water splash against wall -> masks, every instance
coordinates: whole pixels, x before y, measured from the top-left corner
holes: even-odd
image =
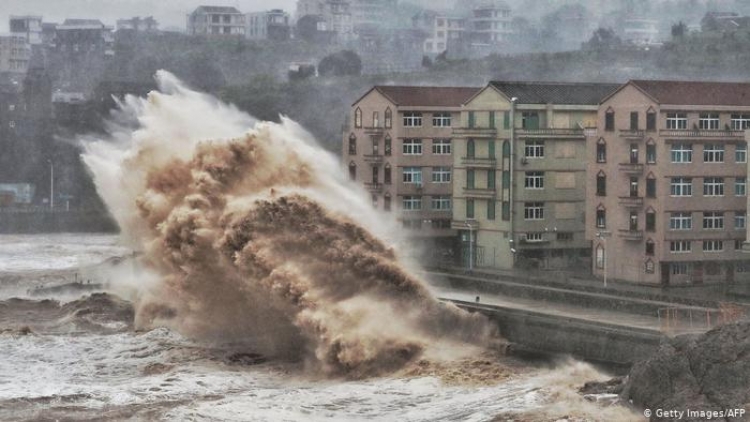
[[[97,187],[130,243],[143,253],[143,265],[157,277],[156,288],[140,296],[136,308],[136,323],[143,328],[166,324],[199,339],[238,342],[264,354],[305,360],[313,368],[325,373],[358,377],[394,371],[444,341],[465,341],[482,344],[493,338],[491,327],[482,319],[436,301],[423,284],[400,264],[393,246],[399,242],[397,231],[372,208],[364,193],[344,179],[337,159],[324,152],[302,128],[286,118],[279,124],[260,122],[212,98],[188,89],[167,72],[157,74],[160,91],[151,93],[147,99],[126,98],[111,128],[112,139],[87,144],[84,159],[94,175]]]

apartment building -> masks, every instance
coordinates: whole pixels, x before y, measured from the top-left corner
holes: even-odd
[[[307,16],[313,16],[318,18],[317,27],[317,31],[329,31],[333,32],[338,40],[342,42],[352,40],[354,33],[353,19],[350,0],[297,0],[297,18],[298,22]]]
[[[512,33],[512,12],[508,4],[501,0],[485,0],[477,3],[473,8],[470,20],[472,28],[472,43],[491,46],[507,40],[508,36]]]
[[[740,83],[654,81],[631,80],[601,102],[598,114],[598,133],[587,141],[588,173],[586,203],[587,216],[586,235],[592,242],[593,273],[619,280],[667,285],[671,284],[731,281],[747,277],[748,260],[741,251],[747,228],[747,143],[744,132],[750,125],[750,84]]]
[[[187,15],[187,35],[222,36],[245,36],[245,16],[236,7],[210,6],[200,6],[191,13]]]
[[[585,209],[586,131],[596,127],[598,102],[619,86],[611,84],[598,84],[503,82],[492,82],[462,105],[460,125],[453,128],[453,228],[460,231],[461,255],[465,264],[480,267],[510,268],[515,267],[554,269],[581,265],[590,255],[590,244],[585,237],[584,213]]]
[[[478,88],[384,86],[375,86],[352,105],[349,124],[344,134],[342,148],[342,162],[351,179],[360,183],[370,192],[373,206],[388,212],[396,212],[405,229],[434,253],[434,258],[443,259],[455,250],[456,233],[451,226],[453,201],[452,197],[453,165],[454,161],[453,128],[459,122],[461,105],[477,92]]]
[[[467,30],[466,26],[467,18],[462,16],[454,16],[443,13],[431,11],[423,11],[412,17],[412,26],[422,30],[428,35],[423,44],[423,53],[430,55],[437,55],[445,51],[449,48],[450,43],[455,43],[464,38]]]
[[[6,35],[0,34],[0,74],[5,73],[20,75],[25,74],[28,69],[32,54],[32,50],[31,46],[24,35],[12,34]]]
[[[27,43],[31,45],[38,45],[42,43],[42,16],[21,16],[11,15],[9,21],[10,28],[12,35],[21,36],[25,38]]]
[[[290,17],[288,13],[280,9],[273,9],[268,11],[251,13],[247,14],[246,19],[246,27],[245,34],[248,39],[261,40],[283,41],[289,39],[291,35]]]

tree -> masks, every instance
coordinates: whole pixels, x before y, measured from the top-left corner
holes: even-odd
[[[679,21],[679,23],[675,24],[672,25],[671,32],[672,38],[682,38],[687,32],[687,26],[683,21]]]
[[[593,33],[591,38],[584,45],[584,49],[593,50],[610,50],[619,47],[622,43],[621,39],[616,35],[613,29],[600,27]]]
[[[321,76],[337,76],[360,75],[362,70],[362,63],[360,58],[353,50],[343,50],[324,57],[318,65],[318,71]]]

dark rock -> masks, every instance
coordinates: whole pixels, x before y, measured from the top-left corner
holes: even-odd
[[[653,411],[657,409],[684,410],[707,410],[744,409],[750,413],[750,321],[741,321],[716,328],[700,336],[679,336],[662,345],[657,353],[650,358],[633,366],[621,395],[625,401],[631,400],[635,406]],[[731,421],[747,420],[748,416],[746,412],[743,418],[727,417],[722,420]],[[682,421],[702,421],[706,418],[692,418],[686,415]],[[654,412],[651,421],[670,420],[666,418],[658,418]]]
[[[579,389],[579,393],[584,395],[593,394],[620,394],[625,386],[625,377],[616,377],[607,381],[601,382],[594,382],[594,381],[585,383],[583,387]]]

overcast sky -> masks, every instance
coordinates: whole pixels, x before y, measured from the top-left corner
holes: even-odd
[[[8,20],[9,15],[21,15],[30,14],[43,16],[45,22],[61,22],[66,18],[94,18],[102,20],[106,24],[114,25],[117,18],[127,18],[135,16],[153,16],[159,21],[162,28],[173,26],[185,28],[185,15],[200,5],[204,4],[230,6],[234,6],[244,13],[275,8],[281,8],[293,14],[296,7],[296,0],[0,0],[0,33],[9,33]]]

